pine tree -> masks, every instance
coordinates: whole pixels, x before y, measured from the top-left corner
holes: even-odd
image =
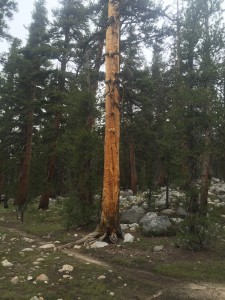
[[[52,140],[50,143],[50,147],[49,151],[50,153],[47,165],[47,174],[45,191],[42,194],[38,209],[47,209],[49,205],[49,199],[53,194],[53,181],[56,169],[57,157],[57,142],[61,133],[61,128],[63,125],[63,112],[65,105],[65,100],[67,93],[67,82],[70,74],[67,69],[69,62],[72,62],[76,68],[78,62],[77,55],[79,53],[80,45],[84,38],[85,33],[89,30],[88,29],[85,9],[80,0],[65,0],[60,2],[61,8],[54,11],[54,19],[50,33],[52,37],[53,58],[57,59],[60,66],[57,72],[57,95],[53,95],[54,106],[53,109],[54,118],[52,126],[53,136]]]
[[[26,47],[22,50],[23,58],[23,65],[20,70],[19,84],[18,88],[24,105],[23,117],[26,119],[22,129],[24,137],[23,141],[24,145],[23,155],[21,163],[21,169],[17,194],[15,202],[18,208],[18,211],[21,215],[21,220],[23,220],[23,214],[28,198],[29,179],[32,150],[33,129],[34,119],[34,108],[40,92],[39,85],[44,84],[42,68],[47,67],[48,55],[46,54],[47,48],[48,37],[46,33],[46,29],[48,22],[47,17],[47,13],[44,0],[35,1],[35,9],[33,13],[33,20],[29,28],[29,36]]]
[[[17,11],[17,2],[13,0],[1,0],[0,5],[0,40],[3,38],[9,38],[10,36],[7,32],[8,27],[7,20],[11,20],[15,11]]]

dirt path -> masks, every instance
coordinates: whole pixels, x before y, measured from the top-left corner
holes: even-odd
[[[56,250],[71,256],[85,263],[88,263],[99,266],[116,271],[123,276],[134,280],[138,283],[149,285],[154,285],[158,288],[158,292],[151,296],[146,296],[141,299],[137,298],[137,300],[146,300],[157,299],[172,300],[176,299],[185,300],[189,299],[204,300],[225,300],[225,285],[212,283],[195,282],[191,282],[180,278],[175,278],[159,275],[153,272],[149,271],[139,270],[141,269],[127,267],[109,264],[101,260],[95,258],[88,255],[82,254],[76,249],[67,249],[58,247],[60,248]],[[19,235],[19,236],[24,237],[32,238],[39,246],[50,243],[43,239],[34,235],[28,234],[24,231],[20,229],[5,227],[0,225],[0,228]]]

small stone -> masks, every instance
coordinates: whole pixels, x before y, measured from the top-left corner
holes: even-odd
[[[63,275],[63,278],[67,279],[71,279],[72,277],[69,275]]]
[[[44,258],[39,258],[35,261],[39,262],[44,261]]]
[[[124,239],[124,243],[132,243],[134,240],[134,236],[129,233],[127,233],[126,235],[125,233]]]
[[[10,283],[17,284],[19,283],[19,278],[20,277],[17,276],[13,277],[10,281],[12,282]]]
[[[28,276],[27,279],[29,281],[33,280],[33,277],[32,276]]]
[[[94,249],[97,248],[102,248],[108,246],[108,243],[99,241],[97,241],[90,246],[90,247]]]
[[[155,246],[154,248],[154,252],[159,252],[163,250],[164,246]]]
[[[109,293],[110,296],[114,296],[115,294],[112,292]]]
[[[39,275],[36,279],[36,281],[40,281],[45,282],[45,283],[49,281],[49,279],[47,275],[43,274]]]
[[[34,241],[34,240],[30,238],[25,237],[22,239],[26,242],[33,243]]]
[[[8,259],[6,259],[1,262],[1,263],[3,267],[11,267],[14,265],[7,260]]]
[[[31,300],[38,300],[40,299],[36,296],[35,296],[30,299]]]
[[[100,275],[98,278],[98,280],[102,280],[106,278],[106,276],[104,275]]]
[[[129,228],[128,224],[120,224],[121,230],[125,230],[129,229]]]
[[[31,252],[35,250],[32,248],[24,248],[24,249],[20,251],[25,252]]]
[[[74,267],[70,265],[63,265],[61,269],[57,270],[60,272],[72,272],[74,269]]]
[[[41,249],[55,249],[55,245],[53,244],[46,244],[39,247]]]
[[[75,244],[74,249],[81,249],[81,246],[80,245],[76,245]]]

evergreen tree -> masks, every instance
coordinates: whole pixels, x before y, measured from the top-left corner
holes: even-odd
[[[75,69],[78,65],[78,56],[80,45],[84,38],[84,36],[88,30],[86,14],[85,8],[79,0],[65,0],[60,2],[61,6],[60,8],[54,11],[54,20],[50,32],[52,39],[52,44],[53,58],[58,60],[60,66],[58,71],[56,71],[57,75],[57,93],[54,93],[52,98],[54,105],[52,107],[52,111],[54,118],[52,125],[53,136],[51,141],[49,141],[50,145],[49,151],[50,153],[47,165],[47,174],[45,191],[42,193],[38,209],[47,209],[49,205],[49,199],[53,194],[53,181],[56,170],[57,156],[57,142],[60,136],[63,125],[63,113],[66,103],[66,96],[68,93],[68,80],[71,76],[71,73],[66,70],[70,62]]]
[[[0,40],[3,38],[7,38],[11,36],[7,33],[8,26],[7,21],[8,20],[6,19],[11,20],[15,11],[17,11],[17,2],[13,0],[1,0],[0,5]]]
[[[26,47],[22,50],[23,60],[23,64],[20,69],[19,78],[18,91],[23,102],[21,102],[23,111],[20,117],[26,121],[22,125],[23,140],[22,142],[24,146],[21,161],[21,169],[17,194],[15,202],[16,202],[18,208],[18,212],[21,213],[21,221],[23,218],[23,214],[28,198],[29,179],[32,150],[33,129],[34,121],[34,112],[36,104],[40,96],[41,91],[40,87],[44,85],[45,76],[43,76],[44,68],[47,67],[48,57],[47,52],[47,43],[49,39],[46,31],[48,22],[47,17],[47,13],[44,0],[35,1],[35,9],[33,13],[33,20],[29,28],[29,36]]]

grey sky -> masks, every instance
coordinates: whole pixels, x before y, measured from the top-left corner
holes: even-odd
[[[14,13],[13,20],[11,20],[8,24],[10,28],[9,31],[12,36],[19,38],[24,41],[26,40],[27,34],[28,32],[26,28],[31,22],[31,20],[32,12],[34,8],[34,4],[35,0],[17,0],[18,6],[18,12]],[[48,9],[49,15],[50,17],[51,13],[51,9],[57,7],[58,5],[58,1],[56,0],[46,0],[46,8]],[[8,43],[4,41],[0,43],[0,47],[1,51],[0,52],[7,51],[8,47]]]

